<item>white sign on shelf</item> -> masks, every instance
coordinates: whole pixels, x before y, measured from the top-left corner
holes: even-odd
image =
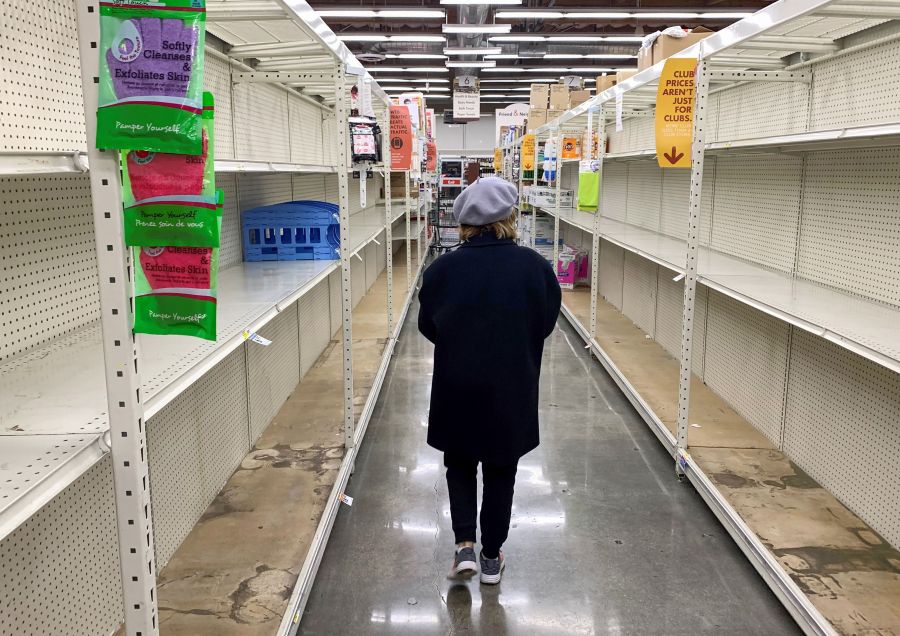
[[[366,201],[367,183],[367,174],[366,170],[359,170],[359,196],[360,206],[364,209],[367,205]]]
[[[616,132],[621,132],[623,129],[622,116],[623,118],[623,94],[619,92],[616,96],[615,109],[615,128]]]

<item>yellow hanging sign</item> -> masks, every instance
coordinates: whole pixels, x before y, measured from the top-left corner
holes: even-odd
[[[695,93],[695,74],[697,58],[668,58],[659,79],[655,119],[656,148],[658,163],[661,168],[691,168],[691,149],[693,130],[693,113]]]
[[[502,152],[500,148],[495,148],[494,154],[494,158],[493,163],[495,172],[498,173],[501,171],[502,165]]]
[[[535,136],[532,134],[526,134],[523,139],[521,149],[521,157],[522,169],[526,171],[532,171],[534,167]]]

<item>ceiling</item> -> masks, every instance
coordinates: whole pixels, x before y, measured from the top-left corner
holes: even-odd
[[[616,1],[594,4],[587,0],[520,0],[493,0],[503,5],[441,4],[440,0],[425,0],[417,5],[366,1],[326,0],[311,3],[329,26],[361,61],[390,95],[410,89],[424,89],[432,98],[428,103],[440,111],[451,100],[437,96],[450,94],[453,78],[458,75],[477,75],[481,82],[482,103],[486,112],[510,102],[526,101],[529,82],[554,80],[564,75],[584,76],[587,88],[592,88],[594,76],[622,68],[636,68],[636,55],[641,37],[669,26],[723,28],[745,14],[771,4],[763,0],[696,0],[689,2],[676,0]],[[445,53],[444,48],[466,48],[489,47],[496,49],[492,54]],[[458,67],[446,69],[446,63],[486,62],[495,68]],[[453,25],[468,25],[469,33],[448,33]],[[508,30],[505,34],[489,31]],[[466,0],[442,0],[447,3]]]

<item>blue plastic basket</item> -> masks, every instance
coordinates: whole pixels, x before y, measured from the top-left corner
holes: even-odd
[[[339,257],[340,235],[338,220],[338,206],[327,202],[302,200],[287,202],[250,209],[242,213],[242,233],[245,261],[309,260],[332,260]]]

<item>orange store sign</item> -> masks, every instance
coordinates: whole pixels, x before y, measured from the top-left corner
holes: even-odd
[[[656,149],[659,166],[663,168],[691,168],[691,149],[693,130],[693,113],[695,93],[695,75],[697,58],[669,58],[666,62],[659,81],[655,119]]]

